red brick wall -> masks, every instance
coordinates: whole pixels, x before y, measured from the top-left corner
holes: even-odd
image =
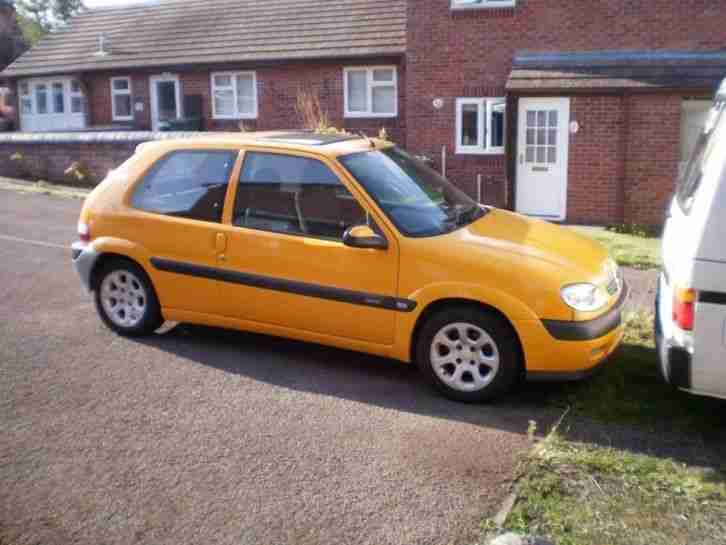
[[[94,143],[90,144],[68,143],[38,144],[0,144],[0,176],[16,177],[34,180],[45,180],[57,182],[79,183],[77,179],[65,175],[65,171],[74,162],[78,161],[91,172],[92,179],[84,181],[84,185],[92,185],[102,180],[110,170],[117,167],[133,154],[138,142],[114,142],[112,143]],[[13,161],[9,158],[18,153],[22,155],[22,161]]]
[[[680,149],[681,97],[671,95],[643,95],[628,98],[629,124],[627,147],[625,199],[625,221],[649,225],[659,225],[663,220],[666,206],[670,199],[677,174]]]
[[[239,120],[215,120],[212,116],[211,93],[211,75],[213,71],[253,70],[257,72],[259,116],[257,120],[243,120],[245,126],[252,130],[301,129],[301,122],[295,110],[296,100],[299,88],[317,90],[323,108],[328,114],[332,125],[357,132],[362,130],[369,134],[377,134],[384,126],[391,137],[401,143],[405,143],[406,76],[403,64],[391,59],[372,59],[362,62],[332,63],[328,62],[298,63],[263,67],[231,65],[216,68],[172,72],[179,75],[182,95],[201,95],[206,130],[238,130]],[[399,118],[384,118],[344,119],[343,67],[358,65],[383,65],[398,64]],[[135,112],[135,127],[148,130],[151,124],[149,74],[120,72],[89,74],[83,78],[89,90],[89,110],[92,125],[112,125],[110,77],[132,76],[133,102],[143,101],[144,112]],[[160,69],[157,73],[168,71]]]
[[[571,101],[571,118],[577,120],[580,128],[576,135],[570,135],[568,202],[567,218],[569,222],[582,223],[610,223],[623,221],[623,184],[625,160],[626,117],[625,100],[622,96],[576,96]]]
[[[518,0],[516,9],[450,10],[450,0],[411,0],[408,5],[407,102],[406,116],[408,149],[429,155],[438,161],[444,145],[448,150],[448,176],[473,196],[478,172],[496,181],[494,195],[501,200],[506,192],[500,186],[508,176],[507,161],[502,157],[455,155],[455,100],[459,97],[503,96],[515,52],[520,50],[565,51],[609,49],[722,49],[726,40],[726,2],[719,0],[693,0],[686,2],[667,0],[636,1],[630,0]],[[622,222],[622,200],[618,197],[617,181],[625,176],[624,185],[634,183],[630,178],[642,165],[642,161],[630,166],[616,164],[624,156],[625,141],[610,137],[610,130],[621,130],[629,109],[621,107],[618,113],[608,111],[608,106],[616,106],[619,99],[599,97],[574,99],[575,112],[583,121],[583,132],[572,142],[568,220]],[[636,185],[635,191],[657,190],[656,202],[672,187],[672,181],[662,175],[675,169],[677,156],[668,155],[669,165],[661,165],[662,173]],[[628,220],[647,223],[658,215],[640,204],[631,208]],[[658,129],[660,122],[656,116],[648,123],[645,119],[633,122],[644,134]],[[653,156],[660,151],[642,135],[640,141],[642,155]],[[443,98],[446,106],[438,111],[432,107],[433,98]],[[649,202],[650,194],[632,197],[633,202]],[[678,98],[674,96],[665,100],[671,107]],[[595,112],[588,112],[588,102],[597,107]],[[508,190],[508,205],[512,204],[513,192]],[[605,128],[593,127],[592,122],[606,124]],[[494,198],[486,198],[487,202],[499,202]],[[661,205],[656,203],[651,206],[657,210]]]

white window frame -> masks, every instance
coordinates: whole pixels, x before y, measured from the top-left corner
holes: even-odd
[[[506,114],[506,97],[489,97],[487,98],[458,98],[456,101],[456,154],[463,154],[494,155],[500,155],[505,153],[505,149],[507,133]],[[478,136],[477,140],[481,144],[474,146],[462,144],[463,106],[472,104],[478,106]],[[503,133],[504,140],[502,146],[492,146],[492,113],[495,105],[504,104],[505,110]]]
[[[213,118],[222,120],[227,119],[237,120],[244,119],[257,119],[259,112],[258,89],[256,71],[221,71],[219,72],[212,72],[210,76],[212,111]],[[220,87],[220,89],[233,91],[234,107],[235,113],[228,115],[216,113],[215,92],[219,87],[215,84],[215,78],[219,76],[229,76],[232,83],[230,87]],[[238,105],[238,97],[237,76],[249,76],[252,76],[254,95],[254,108],[252,113],[239,112]]]
[[[132,85],[131,77],[127,76],[122,77],[114,77],[110,78],[111,95],[112,117],[113,121],[132,121],[134,118],[133,108]],[[126,116],[117,115],[115,97],[116,96],[129,96],[130,106],[130,115]],[[127,81],[127,89],[123,90],[115,90],[114,83],[118,81]]]
[[[398,105],[399,101],[398,86],[398,70],[396,65],[385,65],[383,66],[364,66],[348,67],[344,68],[344,116],[347,118],[393,118],[398,117]],[[362,72],[366,71],[366,111],[350,111],[348,102],[348,74],[351,72]],[[394,112],[388,113],[373,112],[373,89],[376,87],[389,87],[393,85],[395,98],[394,105]],[[375,70],[393,70],[393,80],[384,82],[373,81],[373,74]]]
[[[451,10],[486,9],[508,8],[516,6],[516,0],[451,0]]]

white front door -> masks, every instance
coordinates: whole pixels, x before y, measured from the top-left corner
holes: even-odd
[[[518,125],[516,209],[520,213],[552,220],[564,220],[566,216],[568,175],[570,104],[569,98],[521,98],[519,102]]]
[[[152,128],[155,131],[159,129],[159,122],[182,118],[180,85],[178,75],[165,74],[150,77],[151,114]]]

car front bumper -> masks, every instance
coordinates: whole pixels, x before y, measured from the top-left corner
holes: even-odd
[[[89,294],[92,290],[92,273],[99,256],[91,244],[80,242],[75,242],[72,246],[72,255],[73,263],[83,286]]]
[[[564,321],[542,320],[538,324],[530,323],[520,331],[527,367],[527,379],[538,381],[568,381],[584,379],[598,371],[619,346],[624,336],[624,326],[622,322],[622,311],[629,294],[629,286],[624,283],[618,300],[609,311],[594,320],[584,321]]]

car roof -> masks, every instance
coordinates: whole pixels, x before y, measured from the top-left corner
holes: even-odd
[[[345,133],[320,134],[310,131],[267,131],[263,132],[212,133],[184,138],[173,138],[151,143],[154,147],[164,148],[165,150],[184,149],[199,147],[208,149],[216,146],[231,147],[243,147],[268,148],[272,150],[280,150],[310,152],[333,157],[374,149],[384,149],[393,145],[390,141]]]

